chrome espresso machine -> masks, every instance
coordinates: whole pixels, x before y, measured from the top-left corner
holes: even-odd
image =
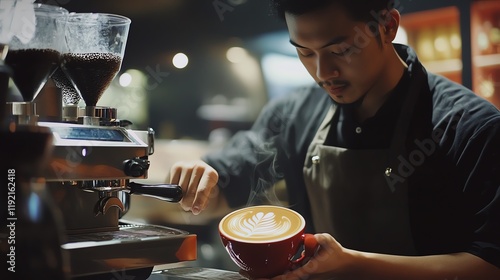
[[[39,274],[40,279],[148,279],[155,266],[193,260],[197,257],[197,235],[181,230],[157,225],[123,223],[120,219],[130,207],[131,195],[147,195],[169,202],[178,202],[182,197],[182,189],[176,184],[142,185],[132,180],[148,178],[149,159],[154,152],[154,133],[153,129],[133,130],[130,122],[119,119],[116,108],[95,105],[120,68],[130,21],[125,17],[107,14],[69,14],[62,8],[36,3],[35,12],[37,22],[34,38],[30,43],[12,41],[0,76],[3,80],[1,94],[3,107],[0,113],[2,144],[2,168],[14,172],[10,179],[17,182],[17,209],[19,223],[25,218],[30,223],[15,230],[19,245],[17,269],[26,272],[16,272],[14,279],[30,279],[26,271]],[[45,121],[37,113],[35,98],[51,75],[56,85],[51,90],[61,94],[47,95],[48,104],[62,104],[59,115],[55,120]],[[8,101],[5,79],[9,75],[19,89],[23,101]],[[53,213],[43,220],[38,217],[46,212],[34,207],[43,203],[35,197],[43,197]],[[96,41],[107,42],[105,46],[83,41],[78,38],[79,34],[91,34]],[[57,264],[60,269],[59,278],[45,274],[45,268]],[[9,247],[2,241],[0,247],[3,255],[8,255]],[[53,240],[53,253],[49,253],[47,239]],[[65,18],[65,32],[61,32],[61,18]],[[1,237],[9,236],[8,229],[2,228]],[[80,97],[87,105],[78,108]],[[57,46],[61,42],[67,42],[65,47]],[[37,41],[37,35],[45,39]],[[40,255],[30,255],[40,251]]]
[[[178,202],[182,196],[182,190],[177,185],[143,185],[130,181],[135,178],[146,178],[149,165],[148,157],[154,152],[154,135],[151,130],[140,131],[109,125],[117,119],[106,119],[99,117],[100,126],[60,123],[38,122],[39,126],[51,128],[54,138],[53,151],[42,174],[46,181],[47,189],[54,202],[63,214],[63,221],[68,241],[61,247],[68,251],[71,264],[71,272],[72,276],[97,274],[144,268],[147,276],[155,265],[196,259],[196,237],[183,231],[158,226],[122,224],[118,221],[126,212],[130,206],[131,194],[152,196],[170,202]],[[96,112],[112,108],[95,108]]]
[[[119,220],[127,211],[130,205],[131,195],[147,195],[170,202],[178,202],[182,196],[182,189],[176,185],[145,185],[134,183],[132,179],[146,178],[149,165],[148,157],[154,152],[154,134],[152,130],[140,131],[128,129],[117,124],[123,123],[114,118],[95,117],[99,120],[100,126],[93,125],[47,122],[38,122],[39,126],[49,128],[53,135],[53,150],[42,173],[50,196],[55,205],[61,210],[67,242],[61,247],[68,252],[71,265],[71,273],[72,277],[89,275],[126,272],[137,277],[148,276],[155,265],[196,259],[196,236],[180,230],[150,225],[124,224]],[[102,111],[115,111],[111,108],[95,107],[96,114]]]

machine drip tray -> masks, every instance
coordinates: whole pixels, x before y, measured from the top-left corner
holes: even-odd
[[[197,252],[196,235],[180,230],[162,226],[148,225],[122,224],[117,231],[102,232],[68,235],[66,243],[61,246],[69,253],[72,277],[88,276],[97,274],[122,273],[134,270],[140,270],[144,268],[152,268],[157,265],[196,260]]]
[[[88,244],[95,244],[92,242],[105,242],[99,245],[104,245],[107,241],[111,241],[111,243],[120,242],[140,241],[159,237],[167,237],[171,238],[178,235],[187,235],[188,233],[181,230],[159,226],[145,225],[119,224],[119,230],[113,231],[96,232],[92,233],[72,234],[68,235],[68,242],[63,247],[75,248],[80,247],[84,247]]]
[[[244,280],[248,279],[244,277],[237,272],[208,268],[186,267],[177,267],[179,268],[168,269],[160,271],[154,271],[151,275],[147,280],[201,280],[205,279],[216,280]]]

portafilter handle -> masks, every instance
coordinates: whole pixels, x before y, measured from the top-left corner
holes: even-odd
[[[178,185],[172,184],[168,184],[148,185],[131,182],[128,184],[129,194],[137,194],[141,195],[150,196],[164,201],[171,202],[178,202],[183,198],[182,188]]]

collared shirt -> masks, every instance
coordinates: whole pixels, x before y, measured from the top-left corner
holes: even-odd
[[[336,104],[338,107],[337,111],[332,120],[332,126],[326,139],[324,144],[327,145],[352,149],[378,149],[387,148],[390,146],[393,133],[401,108],[401,104],[407,94],[410,80],[409,73],[405,71],[395,88],[389,93],[389,97],[379,109],[374,116],[368,118],[362,122],[359,122],[356,117],[356,109],[360,102],[356,102],[352,104]]]

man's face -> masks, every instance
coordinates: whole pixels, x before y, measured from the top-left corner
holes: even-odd
[[[297,16],[286,14],[286,21],[290,36],[291,43],[296,46],[299,58],[315,81],[323,87],[336,102],[346,104],[355,102],[366,93],[375,92],[383,88],[384,78],[383,73],[387,46],[379,43],[375,35],[381,31],[376,18],[371,22],[366,23],[352,20],[349,15],[336,5],[332,4],[327,8]]]

